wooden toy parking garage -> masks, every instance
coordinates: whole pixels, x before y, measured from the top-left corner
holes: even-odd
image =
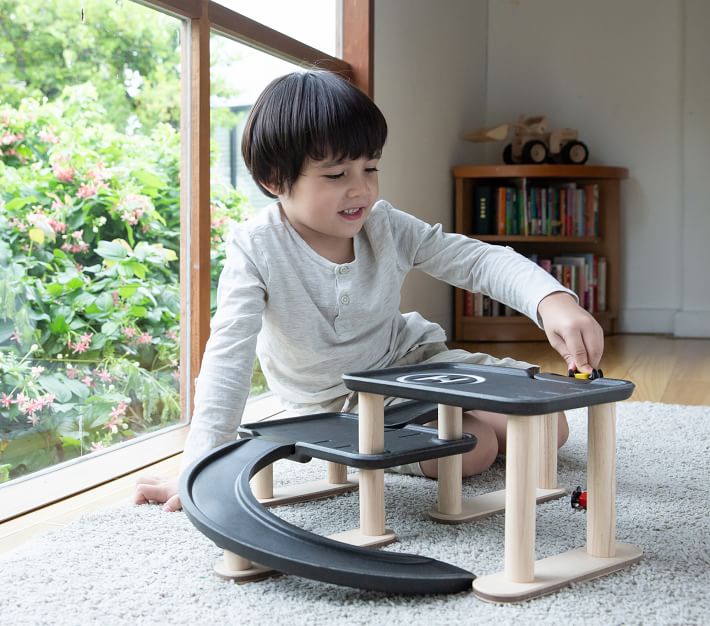
[[[635,388],[631,382],[604,378],[584,379],[541,373],[537,368],[519,369],[453,363],[408,366],[345,374],[345,386],[359,394],[359,414],[329,413],[242,426],[242,439],[219,447],[194,463],[183,475],[179,490],[185,512],[196,526],[226,552],[215,568],[223,576],[240,580],[259,578],[275,571],[353,587],[398,593],[451,593],[470,589],[485,601],[514,602],[549,593],[570,583],[603,575],[639,561],[642,553],[638,547],[615,541],[615,402],[628,398]],[[427,557],[371,549],[397,539],[385,523],[384,468],[438,457],[438,502],[429,515],[435,522],[458,523],[505,511],[505,551],[503,572],[482,576]],[[535,561],[536,503],[566,494],[557,484],[557,412],[588,406],[587,529],[586,547]],[[473,408],[507,414],[506,489],[468,499],[462,498],[461,454],[475,447],[475,437],[462,433],[462,412]],[[344,465],[359,468],[360,528],[328,538],[307,532],[278,518],[266,508],[282,502],[309,499],[356,487],[347,477]],[[320,484],[278,496],[272,489],[271,463],[283,458],[304,462],[316,457],[329,461],[329,477]],[[385,395],[413,401],[384,409]],[[438,431],[420,425],[438,418]]]

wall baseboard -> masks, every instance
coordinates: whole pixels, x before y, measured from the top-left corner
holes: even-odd
[[[637,334],[667,334],[680,337],[710,338],[710,311],[680,311],[672,309],[625,309],[620,312],[618,323],[618,332]]]
[[[677,311],[673,309],[635,309],[623,309],[620,311],[617,325],[617,330],[622,333],[643,334],[672,334],[674,325],[673,320]]]
[[[710,311],[677,311],[674,317],[673,334],[677,337],[710,338]]]

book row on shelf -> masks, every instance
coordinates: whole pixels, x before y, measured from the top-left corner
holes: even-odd
[[[607,263],[605,257],[584,253],[576,253],[550,257],[542,257],[538,255],[529,255],[528,258],[539,265],[551,274],[564,286],[575,292],[579,298],[579,304],[592,314],[606,312]],[[463,301],[463,314],[467,317],[495,317],[520,315],[515,310],[480,293],[472,293],[465,290]]]
[[[597,237],[599,232],[599,185],[595,183],[581,184],[572,182],[546,186],[528,185],[524,180],[521,187],[479,185],[474,188],[474,233],[480,235],[565,236],[574,237]]]

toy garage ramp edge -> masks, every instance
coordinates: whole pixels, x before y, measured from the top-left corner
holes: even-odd
[[[401,397],[462,407],[467,410],[478,409],[514,415],[540,415],[599,404],[616,402],[630,398],[635,386],[631,381],[604,378],[584,380],[548,373],[540,373],[538,368],[532,367],[526,369],[461,363],[432,363],[350,373],[343,375],[343,380],[347,388],[354,391]]]
[[[390,593],[425,594],[436,593],[452,593],[470,589],[475,576],[470,572],[437,560],[417,555],[380,551],[352,546],[305,531],[279,518],[264,508],[251,492],[249,480],[256,472],[277,460],[290,456],[294,451],[294,445],[251,439],[244,439],[221,446],[196,462],[184,472],[180,482],[180,497],[184,511],[195,526],[221,548],[278,571],[335,584]]]

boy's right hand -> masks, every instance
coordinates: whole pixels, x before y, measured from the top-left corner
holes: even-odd
[[[137,477],[134,498],[134,504],[157,503],[163,504],[163,510],[170,512],[178,511],[182,508],[178,493],[178,479],[161,477],[149,475],[142,475]]]

